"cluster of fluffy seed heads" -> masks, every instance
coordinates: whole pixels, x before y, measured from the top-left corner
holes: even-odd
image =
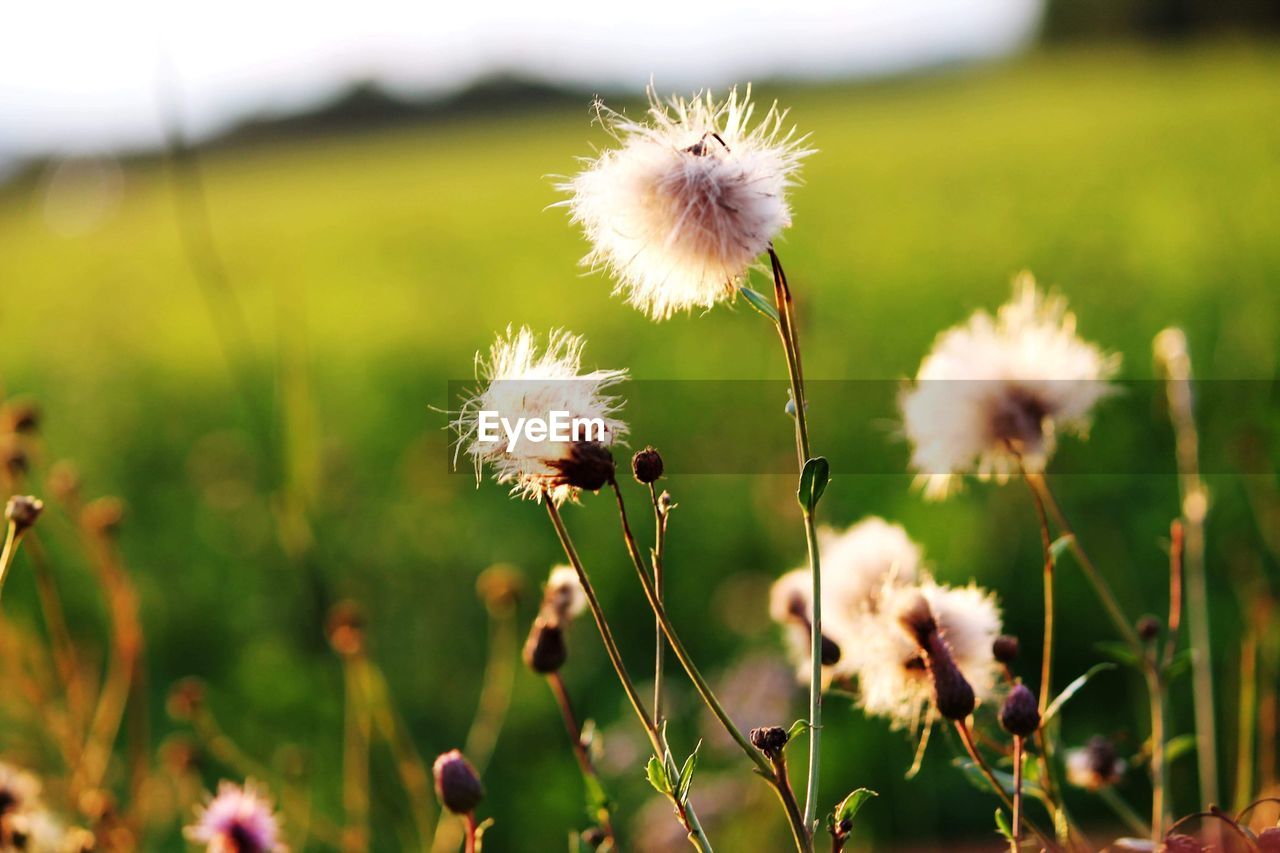
[[[1021,466],[1030,471],[1041,471],[1052,454],[1058,433],[1086,434],[1094,405],[1113,391],[1108,381],[1118,369],[1119,360],[1077,336],[1074,315],[1067,311],[1064,299],[1042,295],[1028,273],[1016,280],[1013,299],[999,309],[995,317],[979,310],[964,324],[941,333],[918,370],[914,384],[899,399],[906,433],[912,445],[911,464],[929,498],[941,498],[956,490],[964,473],[1003,482]]]
[[[565,204],[593,247],[583,263],[609,270],[628,301],[657,321],[694,308],[708,308],[734,295],[736,285],[792,219],[785,193],[794,185],[801,160],[810,153],[774,104],[757,123],[749,88],[743,97],[734,89],[722,102],[705,93],[688,100],[676,98],[663,103],[650,88],[647,121],[633,121],[596,103],[599,120],[617,143],[586,162],[585,170],[557,187],[570,195]]]
[[[626,370],[602,370],[580,373],[584,338],[562,331],[553,331],[541,350],[534,334],[525,326],[500,335],[486,357],[477,355],[478,374],[483,386],[464,401],[452,424],[458,435],[459,447],[474,461],[478,479],[484,466],[490,466],[498,483],[510,484],[514,495],[536,500],[547,498],[558,504],[574,498],[581,489],[596,491],[614,477],[614,462],[609,447],[626,435],[626,425],[615,417],[622,402],[605,392],[626,378]],[[500,427],[496,437],[481,437],[480,412],[512,426],[535,419],[550,423],[554,412],[563,412],[566,419],[596,419],[603,424],[603,436],[587,438],[586,430],[579,432],[579,441],[532,440],[523,435],[512,441]]]
[[[545,586],[542,604],[528,636],[523,651],[524,662],[535,672],[542,674],[557,672],[567,660],[568,652],[566,633],[569,623],[584,610],[587,604],[586,595],[575,569],[569,566],[558,566],[553,569]]]
[[[202,807],[198,808],[196,822],[185,828],[184,833],[191,842],[204,846],[208,853],[269,853],[286,849],[280,838],[280,822],[268,795],[251,780],[247,780],[242,787],[226,780],[220,783],[217,794]]]
[[[859,704],[866,713],[889,718],[896,727],[913,727],[923,723],[932,708],[941,711],[935,692],[936,674],[967,684],[976,702],[994,699],[998,670],[993,648],[1002,628],[999,610],[992,594],[975,586],[951,587],[937,583],[925,568],[923,552],[902,527],[872,516],[841,532],[822,530],[818,536],[823,555],[822,569],[824,678],[857,684]],[[770,602],[771,617],[785,629],[800,680],[808,679],[811,614],[811,588],[807,570],[795,570],[784,575],[773,585]],[[923,611],[928,617],[919,627],[933,627],[926,636],[903,622],[903,616]],[[945,697],[955,700],[958,686]],[[948,702],[949,710],[965,702]]]

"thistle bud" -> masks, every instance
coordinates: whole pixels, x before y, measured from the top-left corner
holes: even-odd
[[[1161,629],[1161,622],[1157,617],[1150,615],[1145,615],[1140,618],[1136,624],[1136,629],[1139,636],[1144,642],[1149,642],[1157,638]]]
[[[753,728],[749,733],[749,738],[752,744],[768,758],[774,760],[781,756],[786,745],[789,740],[789,733],[783,728],[775,726]]]
[[[924,655],[926,665],[933,685],[935,706],[942,716],[949,720],[963,720],[972,713],[976,705],[976,698],[972,687],[954,662],[950,650],[938,631],[937,623],[924,596],[917,596],[899,615],[900,623],[912,634]]]
[[[565,633],[559,622],[544,615],[539,615],[533,625],[523,649],[523,660],[530,669],[539,674],[550,674],[558,671],[566,662],[568,654]]]
[[[1016,660],[1019,652],[1019,641],[1017,637],[1012,635],[1000,635],[994,640],[992,649],[994,658],[1000,663],[1009,666]]]
[[[648,447],[634,454],[632,461],[632,469],[635,479],[642,484],[652,484],[662,477],[664,472],[664,462],[658,451],[652,447]]]
[[[1028,737],[1039,728],[1041,720],[1036,699],[1030,690],[1023,684],[1018,683],[1005,699],[999,712],[999,720],[1002,727],[1008,732],[1016,737]]]
[[[5,515],[8,521],[13,525],[16,535],[20,535],[35,524],[44,508],[43,501],[33,496],[12,496],[6,504]]]
[[[579,441],[572,444],[567,458],[552,463],[561,476],[563,484],[593,492],[598,491],[614,479],[616,471],[615,463],[611,452],[601,442],[587,441]]]
[[[464,815],[472,813],[484,796],[483,786],[475,770],[459,750],[453,749],[438,756],[433,765],[433,773],[436,793],[443,806],[453,814]]]
[[[842,656],[842,652],[840,646],[833,640],[823,634],[820,639],[821,647],[821,663],[825,666],[832,666],[839,662]]]

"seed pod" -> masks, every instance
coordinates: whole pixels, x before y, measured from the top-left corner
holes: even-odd
[[[436,793],[444,807],[455,814],[464,815],[472,813],[484,796],[483,786],[475,770],[459,750],[453,749],[438,756],[433,765],[433,771]]]
[[[44,504],[40,499],[33,496],[12,496],[7,503],[5,513],[7,520],[14,525],[16,534],[20,535],[35,524],[44,508]]]
[[[593,492],[598,491],[615,478],[616,466],[611,452],[601,442],[587,441],[579,441],[571,445],[568,457],[552,463],[561,475],[563,484]]]
[[[993,655],[997,661],[1007,666],[1012,665],[1019,653],[1019,641],[1017,637],[1012,635],[1000,635],[994,640],[992,649]]]
[[[1039,728],[1041,720],[1036,699],[1030,690],[1024,684],[1017,684],[1006,698],[999,712],[999,720],[1002,727],[1011,734],[1017,737],[1028,737]]]
[[[778,726],[763,727],[753,728],[749,733],[750,742],[767,757],[772,760],[778,758],[782,753],[789,739],[788,731]]]
[[[652,484],[662,477],[664,470],[664,462],[658,451],[652,447],[648,447],[634,454],[632,461],[632,469],[635,479],[642,484]]]
[[[1149,642],[1157,638],[1161,629],[1161,622],[1157,617],[1150,615],[1145,615],[1140,618],[1136,624],[1136,629],[1139,636],[1143,641]]]
[[[523,659],[528,667],[539,674],[550,674],[558,671],[566,662],[568,654],[564,630],[559,622],[544,615],[539,615],[533,624],[523,649]]]

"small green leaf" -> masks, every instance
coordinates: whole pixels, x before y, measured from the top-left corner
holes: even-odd
[[[1126,644],[1112,641],[1094,643],[1094,648],[1104,655],[1121,664],[1133,668],[1139,668],[1141,664],[1140,660]]]
[[[650,757],[646,767],[646,772],[647,778],[652,787],[660,793],[664,795],[671,795],[672,791],[670,782],[666,771],[661,762],[655,757]]]
[[[1061,557],[1064,552],[1073,544],[1074,538],[1071,534],[1064,534],[1052,542],[1049,549],[1050,557],[1056,563]]]
[[[1168,741],[1165,747],[1165,762],[1172,762],[1183,755],[1195,751],[1197,743],[1196,738],[1194,734],[1187,733],[1173,738]]]
[[[788,730],[788,743],[795,738],[809,730],[811,726],[808,720],[802,718],[795,720]]]
[[[1095,665],[1068,685],[1047,707],[1043,716],[1043,721],[1048,722],[1060,710],[1062,706],[1078,692],[1092,678],[1100,672],[1116,669],[1115,664],[1103,662]]]
[[[1001,836],[1011,843],[1013,840],[1013,832],[1009,820],[1000,807],[995,810],[995,821],[997,830]]]
[[[827,486],[829,479],[829,464],[825,457],[813,457],[806,462],[802,471],[797,496],[801,507],[807,511],[812,511],[816,506]]]
[[[755,310],[776,324],[779,323],[779,315],[774,305],[760,293],[747,286],[739,286],[739,292]]]
[[[677,800],[682,803],[686,802],[694,771],[697,764],[698,755],[701,745],[701,739],[687,758],[680,770],[676,790]]]
[[[834,823],[838,827],[853,819],[861,808],[870,798],[879,796],[876,792],[866,788],[858,788],[845,797],[837,807],[834,814]]]
[[[483,845],[483,837],[487,830],[493,826],[495,822],[493,818],[487,818],[478,825],[474,832],[475,845],[474,848],[477,853],[482,853]]]

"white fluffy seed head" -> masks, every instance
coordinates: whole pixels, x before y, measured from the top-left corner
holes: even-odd
[[[563,465],[572,455],[574,443],[558,441],[532,441],[523,436],[512,443],[499,427],[498,439],[481,440],[479,424],[480,411],[491,412],[513,426],[521,418],[550,420],[552,412],[566,412],[568,418],[600,419],[605,429],[600,443],[608,447],[624,437],[628,427],[615,417],[621,406],[620,399],[605,392],[626,378],[626,370],[601,370],[579,373],[584,339],[563,330],[551,331],[545,349],[540,349],[535,335],[526,327],[508,330],[497,338],[487,357],[477,354],[477,375],[483,385],[465,401],[451,423],[458,436],[458,448],[472,458],[479,479],[483,466],[490,466],[498,483],[511,484],[513,495],[541,501],[543,495],[558,504],[575,497],[577,489],[565,481]]]
[[[878,618],[863,621],[858,670],[859,702],[865,713],[889,718],[895,727],[916,728],[925,721],[932,699],[932,684],[917,643],[900,621],[900,614],[924,599],[953,658],[980,703],[994,698],[998,669],[991,647],[1001,630],[1001,615],[993,594],[972,584],[965,587],[948,587],[926,577],[918,585],[885,584]]]
[[[657,321],[696,307],[707,308],[734,295],[736,285],[792,218],[785,194],[794,185],[801,160],[811,152],[775,104],[755,124],[749,86],[742,97],[734,88],[722,102],[705,92],[689,100],[674,98],[664,104],[650,85],[647,121],[633,121],[597,103],[597,117],[618,143],[587,162],[583,171],[557,188],[571,195],[565,204],[593,247],[583,264],[609,270],[628,301]]]
[[[1061,297],[1042,295],[1029,273],[1016,279],[1013,298],[993,316],[980,310],[965,323],[941,333],[919,368],[915,383],[900,396],[905,433],[912,444],[911,465],[929,498],[943,498],[957,488],[964,473],[1003,482],[1022,465],[1029,471],[1041,471],[1052,454],[1058,432],[1086,435],[1093,405],[1114,391],[1108,381],[1118,370],[1119,359],[1076,335],[1076,320]]]
[[[782,628],[788,651],[788,656],[795,665],[797,680],[808,684],[810,676],[812,601],[811,579],[808,569],[796,569],[781,576],[773,584],[770,590],[769,609],[771,619]]]
[[[586,594],[575,569],[568,565],[561,565],[553,568],[548,578],[544,592],[544,607],[551,610],[560,622],[568,622],[583,612],[587,605]]]

